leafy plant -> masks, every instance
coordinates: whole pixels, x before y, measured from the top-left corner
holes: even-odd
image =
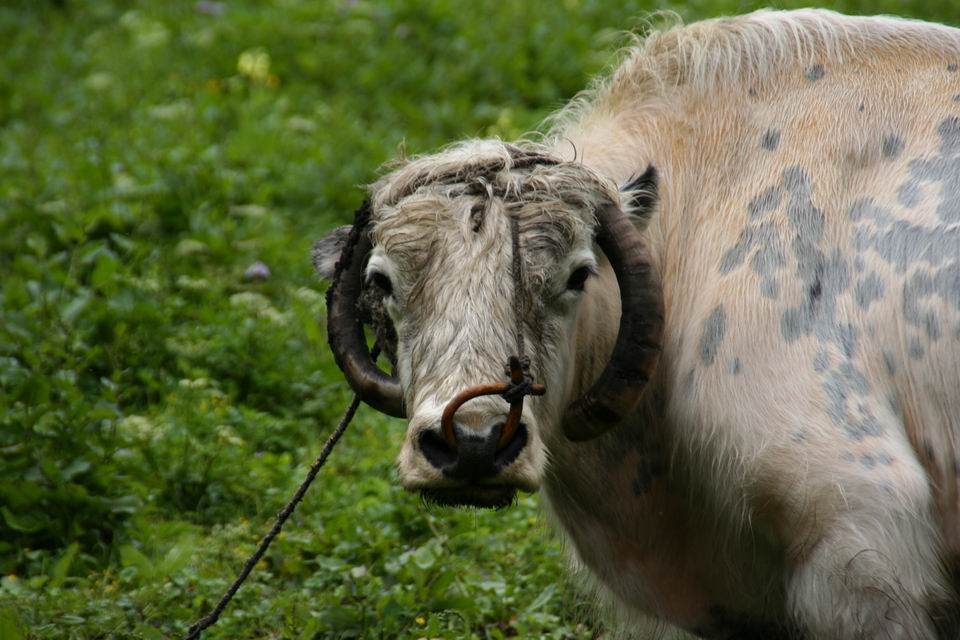
[[[350,396],[324,345],[322,290],[309,268],[310,241],[347,220],[379,165],[399,152],[420,153],[462,136],[517,137],[585,86],[650,9],[672,9],[689,19],[754,9],[756,0],[691,0],[687,3],[583,0],[503,2],[294,0],[270,2],[13,0],[0,9],[0,487],[0,638],[174,638],[215,601],[299,480]],[[363,410],[308,498],[220,623],[205,638],[514,637],[591,638],[602,628],[564,575],[562,548],[543,529],[533,496],[500,513],[433,511],[396,487],[393,465],[404,425]],[[887,11],[957,23],[958,10],[937,0],[840,0],[828,4],[847,11]]]

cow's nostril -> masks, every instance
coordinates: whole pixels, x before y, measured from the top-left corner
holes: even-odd
[[[527,443],[528,433],[524,423],[520,423],[510,440],[498,450],[495,455],[495,464],[498,470],[504,468],[513,462]],[[504,425],[500,424],[494,431],[499,435]]]
[[[457,448],[452,450],[438,430],[431,429],[423,431],[419,438],[419,448],[428,462],[448,477],[468,481],[473,481],[494,476],[511,463],[515,461],[526,444],[528,436],[526,426],[520,423],[513,438],[501,449],[496,448],[504,424],[498,424],[484,436],[455,425]]]
[[[456,461],[457,457],[457,450],[451,449],[439,431],[429,429],[423,431],[419,439],[419,446],[424,456],[431,465],[442,470],[453,465]]]

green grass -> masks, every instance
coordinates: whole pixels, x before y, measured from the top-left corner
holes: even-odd
[[[0,638],[175,638],[214,603],[300,480],[350,396],[324,344],[322,287],[310,273],[309,247],[326,229],[349,220],[376,168],[403,148],[418,153],[463,136],[517,136],[535,125],[609,63],[623,33],[651,9],[671,9],[690,19],[754,9],[756,2],[697,0],[684,4],[572,0],[519,3],[392,0],[388,2],[286,0],[229,2],[221,15],[202,12],[194,1],[19,1],[0,6],[0,571]],[[441,637],[593,638],[601,627],[564,574],[562,550],[541,524],[534,496],[501,513],[429,509],[397,487],[392,463],[405,427],[364,408],[303,504],[224,617],[205,638]],[[960,11],[938,0],[853,0],[830,5],[853,12],[888,11],[959,23]],[[258,259],[272,270],[266,282],[248,282],[243,272]]]

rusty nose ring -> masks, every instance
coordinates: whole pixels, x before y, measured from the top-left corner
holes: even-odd
[[[523,407],[523,402],[526,395],[543,396],[547,390],[544,385],[531,383],[526,377],[519,357],[511,356],[508,364],[510,375],[510,383],[480,384],[467,388],[455,396],[446,406],[442,414],[441,423],[443,438],[452,449],[457,449],[457,443],[453,421],[455,413],[465,403],[477,397],[488,395],[500,395],[511,404],[507,419],[498,440],[497,449],[503,448],[513,437],[519,425]]]

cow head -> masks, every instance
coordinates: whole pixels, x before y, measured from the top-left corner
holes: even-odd
[[[482,141],[459,144],[435,155],[411,159],[372,186],[369,199],[358,213],[354,226],[336,230],[315,245],[314,262],[320,274],[332,280],[328,298],[328,332],[337,362],[362,400],[386,413],[410,420],[398,465],[402,485],[440,503],[495,507],[510,503],[517,489],[531,491],[539,486],[553,445],[593,438],[614,426],[635,407],[657,361],[662,323],[661,292],[644,243],[635,226],[654,203],[655,175],[651,169],[625,192],[581,164],[563,161],[538,147]],[[526,400],[519,427],[509,435],[502,433],[509,405],[497,395],[477,398],[459,408],[446,439],[441,430],[441,413],[458,392],[481,383],[504,382],[507,359],[517,351],[516,331],[522,331],[531,379],[547,387],[545,396]],[[394,367],[394,375],[385,374],[370,357],[362,324],[371,324]],[[516,223],[522,277],[514,279],[511,225]]]

